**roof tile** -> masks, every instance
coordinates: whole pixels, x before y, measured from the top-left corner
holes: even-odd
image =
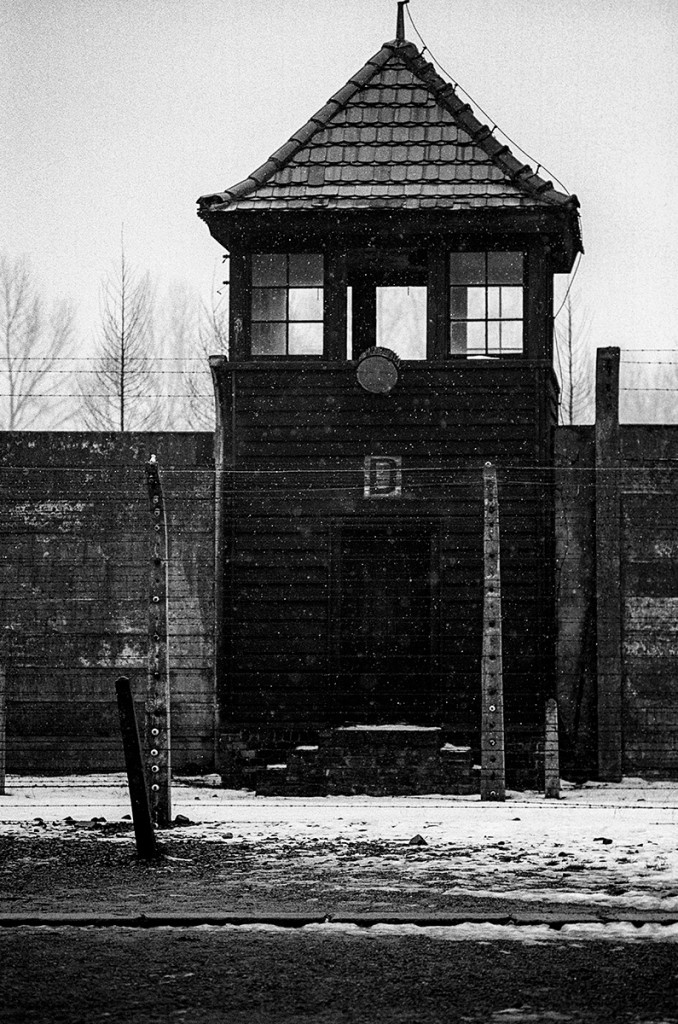
[[[342,105],[352,99],[359,87],[356,83],[349,82],[337,92],[333,94],[328,103],[331,101],[337,104]],[[315,116],[318,118],[319,114]]]
[[[376,75],[373,81],[378,81],[385,85],[395,85],[398,81],[398,71],[394,68],[386,68]]]
[[[296,132],[292,137],[295,140],[301,145],[305,145],[315,133],[318,129],[317,123],[313,121],[309,121]]]

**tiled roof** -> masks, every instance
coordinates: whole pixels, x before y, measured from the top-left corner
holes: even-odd
[[[286,143],[245,180],[218,194],[206,195],[199,200],[199,214],[232,210],[289,210],[322,207],[330,209],[375,208],[434,208],[441,209],[578,207],[577,197],[563,194],[514,157],[475,116],[470,108],[409,42],[389,42]]]

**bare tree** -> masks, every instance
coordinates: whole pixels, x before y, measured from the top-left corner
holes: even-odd
[[[158,394],[154,346],[154,300],[150,277],[147,272],[142,274],[129,264],[122,239],[118,268],[105,279],[102,288],[101,317],[99,336],[99,351],[93,371],[86,375],[81,386],[84,419],[87,428],[101,430],[135,430],[159,429],[163,424],[163,409]]]
[[[227,316],[224,299],[217,292],[210,306],[204,303],[196,290],[185,284],[178,283],[171,286],[164,304],[164,311],[162,371],[165,382],[163,389],[166,400],[166,429],[178,430],[208,430],[214,427],[214,399],[208,360],[209,355],[227,351]]]
[[[193,362],[187,378],[188,400],[188,414],[190,429],[197,430],[213,430],[215,422],[214,394],[209,365],[209,355],[228,354],[228,312],[227,293],[213,293],[211,304],[202,306],[199,335],[198,358]]]
[[[0,386],[2,392],[0,406],[0,425],[7,430],[46,428],[57,429],[72,416],[72,408],[62,402],[57,405],[60,377],[55,372],[67,356],[74,329],[74,310],[68,302],[62,302],[49,310],[40,296],[30,264],[24,258],[13,258],[5,253],[0,253]]]
[[[561,393],[561,416],[564,424],[569,425],[579,422],[592,421],[595,386],[595,371],[593,355],[589,342],[590,320],[584,315],[577,324],[576,305],[572,295],[568,295],[561,312],[562,320],[555,325],[555,338],[560,375]]]

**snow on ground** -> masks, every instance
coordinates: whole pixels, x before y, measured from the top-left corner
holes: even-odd
[[[172,831],[172,837],[254,845],[264,859],[294,847],[297,857],[315,871],[337,864],[337,856],[360,858],[360,885],[370,875],[385,895],[413,888],[435,888],[446,895],[500,896],[506,899],[543,901],[546,889],[552,903],[595,903],[678,913],[678,783],[626,779],[620,784],[587,783],[580,788],[564,783],[562,800],[545,800],[542,794],[510,792],[505,803],[482,803],[478,796],[273,798],[217,788],[218,776],[205,778],[177,780],[173,788],[173,814],[184,815],[196,824]],[[8,777],[6,795],[0,797],[0,834],[34,834],[82,837],[82,831],[63,823],[67,816],[84,823],[97,816],[115,822],[130,812],[126,777],[122,774],[50,779]],[[426,844],[409,847],[409,840],[419,834]],[[407,848],[406,868],[399,852]],[[116,841],[133,842],[130,834]]]
[[[473,922],[439,926],[409,923],[391,924],[377,924],[365,927],[356,924],[327,922],[307,925],[298,930],[329,938],[344,935],[349,938],[377,939],[386,940],[404,935],[437,941],[472,941],[476,942],[515,941],[530,944],[594,941],[603,941],[619,943],[654,941],[678,943],[678,924],[665,925],[650,923],[637,926],[627,922],[576,923],[554,928],[547,925],[514,925]],[[221,930],[284,933],[289,934],[291,929],[275,925],[254,923],[234,925],[199,925],[196,930]],[[164,926],[169,930],[174,926]]]

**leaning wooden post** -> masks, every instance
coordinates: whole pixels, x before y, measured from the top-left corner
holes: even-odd
[[[6,674],[4,666],[0,664],[0,795],[5,795],[6,777]]]
[[[166,515],[161,484],[154,455],[145,466],[151,509],[150,567],[148,619],[149,641],[145,739],[146,760],[150,789],[151,812],[157,827],[167,827],[171,822],[171,747],[167,601],[168,597],[168,549]]]
[[[139,735],[129,677],[121,676],[116,680],[115,684],[127,776],[132,810],[132,814],[138,855],[145,859],[154,859],[158,854],[156,839],[152,823]]]
[[[484,498],[484,583],[482,661],[481,764],[481,800],[505,801],[505,751],[503,703],[502,641],[499,512],[496,468],[490,463],[486,463],[483,472]]]
[[[557,701],[553,698],[546,701],[544,764],[545,773],[544,778],[544,790],[545,798],[560,799],[559,741],[558,736],[558,710]]]

